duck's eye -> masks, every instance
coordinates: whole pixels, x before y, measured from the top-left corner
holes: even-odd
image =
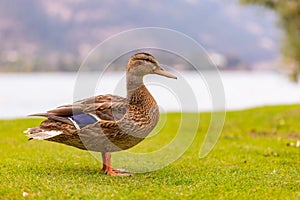
[[[147,58],[143,59],[147,62],[153,63],[153,61],[151,59]]]

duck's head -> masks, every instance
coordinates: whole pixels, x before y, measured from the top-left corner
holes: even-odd
[[[130,59],[127,65],[127,70],[126,68],[127,73],[130,73],[131,75],[143,77],[144,75],[151,74],[156,74],[164,76],[170,78],[177,79],[177,77],[173,75],[161,68],[157,60],[151,55],[147,53],[135,53]]]

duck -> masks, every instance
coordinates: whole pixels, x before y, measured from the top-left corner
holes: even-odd
[[[177,77],[163,69],[155,58],[150,53],[140,52],[131,56],[126,67],[126,97],[119,96],[110,94],[100,95],[77,101],[71,104],[61,106],[43,113],[32,114],[29,116],[35,116],[47,118],[39,124],[39,126],[27,129],[25,132],[29,138],[29,140],[33,139],[50,141],[60,143],[78,148],[84,150],[97,152],[101,152],[102,158],[102,170],[105,174],[113,176],[131,176],[132,174],[123,169],[113,169],[111,162],[111,153],[126,150],[138,144],[145,139],[158,123],[160,113],[157,103],[143,82],[143,77],[150,74],[154,74],[174,79],[177,79]]]

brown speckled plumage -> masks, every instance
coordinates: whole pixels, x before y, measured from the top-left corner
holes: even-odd
[[[149,74],[157,74],[173,78],[177,78],[161,69],[158,63],[152,55],[145,53],[139,53],[132,56],[127,65],[126,73],[127,79],[127,98],[110,95],[102,95],[75,102],[74,104],[62,106],[42,114],[36,114],[32,116],[43,116],[49,118],[42,122],[39,127],[30,128],[27,132],[29,137],[36,139],[43,139],[60,143],[76,147],[80,149],[102,152],[103,158],[103,170],[107,173],[113,175],[121,175],[123,174],[112,170],[110,164],[110,156],[109,152],[121,151],[132,147],[140,142],[151,132],[158,122],[159,116],[159,110],[156,102],[143,83],[143,76]],[[78,113],[90,113],[95,115],[101,120],[86,126],[78,130],[69,117]],[[45,136],[47,132],[56,133],[52,136]]]

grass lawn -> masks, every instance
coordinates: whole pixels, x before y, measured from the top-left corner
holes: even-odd
[[[199,150],[210,119],[210,113],[200,113],[200,119],[201,124],[197,130],[197,135],[192,144],[180,158],[165,168],[150,173],[137,173],[132,177],[112,177],[105,175],[100,171],[101,165],[90,153],[72,147],[45,141],[28,141],[22,132],[29,127],[38,125],[41,119],[28,119],[6,120],[0,121],[0,199],[138,199],[259,199],[300,199],[300,148],[296,144],[300,137],[300,105],[283,106],[265,107],[233,112],[228,112],[223,131],[217,144],[211,153],[203,159],[199,159]],[[181,115],[177,113],[170,113],[161,117],[168,121],[158,134],[144,141],[131,151],[151,151],[167,143],[173,138],[179,123]],[[113,165],[122,167],[127,164],[122,163],[122,153],[113,154]],[[189,124],[183,124],[181,131],[184,135],[190,134]],[[199,117],[199,114],[189,114],[190,120],[194,120]]]

